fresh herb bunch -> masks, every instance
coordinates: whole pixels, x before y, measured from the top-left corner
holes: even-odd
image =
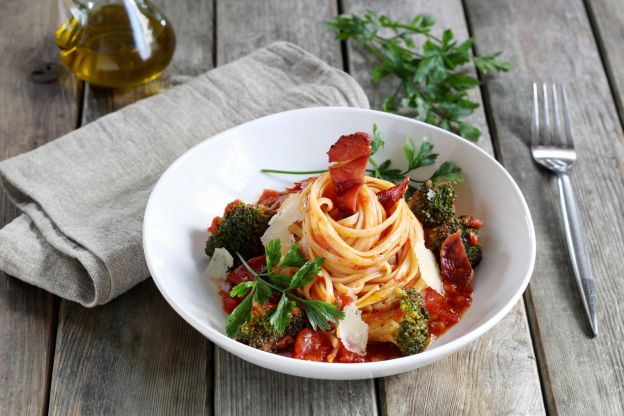
[[[235,297],[247,296],[233,311],[226,320],[226,334],[234,339],[244,324],[252,321],[252,307],[254,302],[260,305],[266,305],[275,291],[281,293],[281,297],[273,313],[270,318],[270,322],[277,332],[282,333],[292,318],[291,314],[297,303],[303,307],[311,327],[315,329],[330,330],[329,322],[336,322],[344,317],[344,312],[340,311],[337,306],[326,302],[304,299],[293,294],[292,291],[313,281],[319,272],[324,261],[322,257],[309,260],[302,255],[298,242],[292,245],[286,254],[282,256],[280,239],[270,240],[265,249],[265,253],[267,265],[265,273],[256,273],[239,253],[237,254],[242,263],[253,276],[254,280],[240,283],[231,289],[230,296]],[[286,269],[297,269],[292,275],[285,273]]]
[[[368,160],[373,169],[367,169],[368,173],[377,178],[384,179],[394,182],[398,182],[409,176],[410,172],[423,167],[429,166],[435,163],[439,155],[433,152],[434,147],[425,136],[417,150],[413,139],[409,138],[405,139],[403,151],[407,161],[407,167],[404,171],[393,167],[389,158],[381,163],[376,162],[372,157]],[[429,179],[434,183],[449,182],[457,183],[463,181],[463,176],[459,167],[451,161],[443,162]],[[371,156],[384,147],[385,143],[380,133],[376,124],[373,124],[373,134],[371,146]],[[410,182],[415,183],[422,183],[426,181],[422,180],[417,180],[410,177]],[[414,189],[410,184],[410,189]]]
[[[479,105],[468,98],[468,91],[480,85],[478,79],[461,71],[464,65],[472,61],[480,73],[485,74],[489,72],[506,72],[513,68],[514,63],[498,60],[501,51],[482,56],[472,56],[473,38],[469,38],[463,42],[459,43],[450,29],[445,29],[441,38],[433,35],[432,30],[436,20],[431,16],[423,14],[417,15],[408,23],[396,21],[369,10],[364,16],[350,15],[342,15],[327,23],[336,33],[336,38],[342,41],[351,40],[371,54],[379,63],[371,69],[372,82],[378,83],[388,78],[397,78],[400,82],[396,91],[384,99],[382,106],[384,111],[407,115],[456,133],[471,141],[477,141],[481,133],[478,128],[461,120],[474,112]],[[380,31],[390,32],[388,36],[381,35]],[[417,44],[416,37],[420,37],[421,42]]]

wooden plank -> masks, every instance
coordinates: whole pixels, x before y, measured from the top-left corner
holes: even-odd
[[[74,303],[63,301],[61,305],[50,397],[50,413],[59,415],[78,414],[151,414],[212,414],[212,344],[180,318],[160,295],[153,282],[149,280],[104,306],[87,310]],[[171,0],[158,2],[162,11],[170,20],[176,32],[178,44],[174,60],[162,79],[137,89],[115,90],[87,87],[82,122],[86,123],[173,84],[182,76],[195,75],[212,67],[212,2]]]
[[[270,43],[279,40],[290,41],[304,48],[330,64],[342,68],[341,53],[332,33],[325,26],[326,22],[335,16],[337,11],[337,6],[335,2],[330,0],[321,2],[301,1],[285,1],[273,0],[259,1],[247,0],[231,1],[223,0],[217,2],[217,63],[220,65],[231,61]]]
[[[218,348],[215,360],[215,415],[342,415],[346,416],[357,415],[373,415],[377,413],[374,386],[371,380],[351,381],[333,381],[294,377],[264,369],[251,364]]]
[[[289,376],[266,370],[248,363],[218,348],[215,357],[215,415],[250,414],[266,415],[283,414],[371,415],[377,412],[373,381],[369,380],[336,382],[306,379]],[[330,2],[287,2],[278,0],[262,1],[247,0],[237,2],[217,1],[217,64],[224,64],[256,48],[277,40],[287,40],[297,44],[336,66],[341,66],[340,45],[333,40],[333,36],[323,25],[336,14],[336,7]]]
[[[76,98],[79,84],[69,77],[63,76],[60,81],[43,84],[34,83],[29,76],[32,71],[44,67],[45,63],[56,59],[57,50],[49,35],[49,10],[36,0],[20,2],[5,2],[0,13],[0,50],[5,51],[4,59],[0,59],[0,153],[0,160],[25,152],[75,128],[78,109]],[[44,414],[47,410],[48,387],[58,307],[58,300],[51,294],[21,282],[0,272],[0,364],[0,414],[6,415],[21,414]],[[9,201],[4,192],[0,190],[0,228],[17,217],[17,211]]]
[[[545,413],[525,309],[521,300],[509,314],[493,329],[479,340],[450,357],[424,368],[382,380],[379,387],[382,413],[390,415],[406,414],[514,414],[536,415]],[[437,18],[439,31],[448,26],[459,40],[469,37],[461,0],[440,2],[435,0],[412,2],[408,0],[389,2],[380,8],[378,3],[373,0],[345,0],[345,13],[364,13],[368,8],[398,19],[408,19],[419,13],[428,13]],[[367,54],[356,48],[349,47],[351,74],[365,87],[369,96],[374,97],[371,104],[378,107],[386,94],[391,93],[394,87],[372,85],[370,78],[371,61]],[[492,154],[492,144],[482,105],[471,117],[471,121],[481,129],[483,134],[478,144]],[[473,91],[473,99],[482,104],[479,89]]]
[[[621,3],[616,0],[586,0],[585,2],[594,31],[597,43],[600,48],[602,58],[611,86],[617,107],[620,115],[620,119],[624,121],[624,72],[620,69],[624,67],[624,51],[621,46],[624,40],[624,8]]]
[[[579,0],[500,2],[493,0],[466,0],[467,14],[477,40],[477,51],[503,50],[520,65],[512,74],[496,77],[485,85],[484,96],[492,111],[492,118],[506,166],[522,188],[534,217],[538,250],[535,272],[531,282],[527,302],[549,413],[567,415],[593,414],[608,415],[624,415],[624,351],[622,341],[624,310],[622,306],[624,265],[620,260],[624,255],[624,225],[624,137],[583,2]],[[528,147],[531,112],[531,80],[567,82],[578,160],[570,171],[589,237],[589,247],[597,286],[599,337],[591,339],[568,259],[553,176],[537,167],[530,158]]]

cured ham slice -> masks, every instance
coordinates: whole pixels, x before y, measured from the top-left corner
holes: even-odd
[[[337,162],[329,168],[336,193],[336,204],[341,213],[344,217],[352,215],[356,212],[357,196],[364,182],[365,172],[371,149],[371,139],[366,133],[360,132],[349,135],[341,136],[337,142],[328,150],[329,162]]]
[[[473,276],[473,270],[461,239],[461,230],[447,237],[441,245],[440,254],[440,264],[441,274],[444,279],[461,287],[471,284]]]
[[[370,149],[371,141],[369,135],[363,132],[357,132],[353,134],[341,136],[337,142],[331,146],[328,152],[329,162],[347,162],[354,159],[360,158],[364,156],[369,157],[370,155],[371,147]]]
[[[402,182],[392,187],[377,193],[377,197],[382,206],[387,210],[391,208],[394,204],[402,198],[406,191],[408,187],[409,183],[409,178],[405,178]]]

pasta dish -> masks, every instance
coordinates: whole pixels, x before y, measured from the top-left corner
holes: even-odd
[[[373,141],[367,133],[358,132],[341,138],[328,150],[330,167],[282,191],[264,190],[257,203],[249,204],[237,199],[226,206],[223,215],[213,218],[205,251],[212,258],[205,275],[217,284],[222,305],[227,316],[226,331],[229,336],[252,347],[301,359],[325,362],[352,363],[384,360],[423,352],[432,341],[458,322],[471,303],[473,270],[482,258],[479,236],[481,221],[471,216],[455,214],[455,193],[451,174],[445,178],[435,174],[430,180],[419,181],[408,177],[388,176],[390,161],[380,168],[371,157]],[[418,152],[406,153],[414,159],[435,160],[431,145],[425,139]]]

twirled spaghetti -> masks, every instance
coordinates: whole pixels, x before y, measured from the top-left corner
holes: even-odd
[[[309,184],[301,193],[302,225],[292,229],[300,240],[302,249],[307,258],[325,257],[319,278],[305,286],[300,292],[307,298],[336,303],[336,293],[356,297],[355,304],[361,310],[384,308],[393,301],[397,288],[412,287],[420,291],[426,286],[420,276],[416,245],[419,238],[417,221],[402,197],[388,214],[375,194],[395,186],[391,182],[366,176],[365,182],[359,192],[356,213],[346,218],[337,220],[330,215],[335,208],[333,200],[329,197],[333,191],[333,184],[329,173],[325,173]]]

